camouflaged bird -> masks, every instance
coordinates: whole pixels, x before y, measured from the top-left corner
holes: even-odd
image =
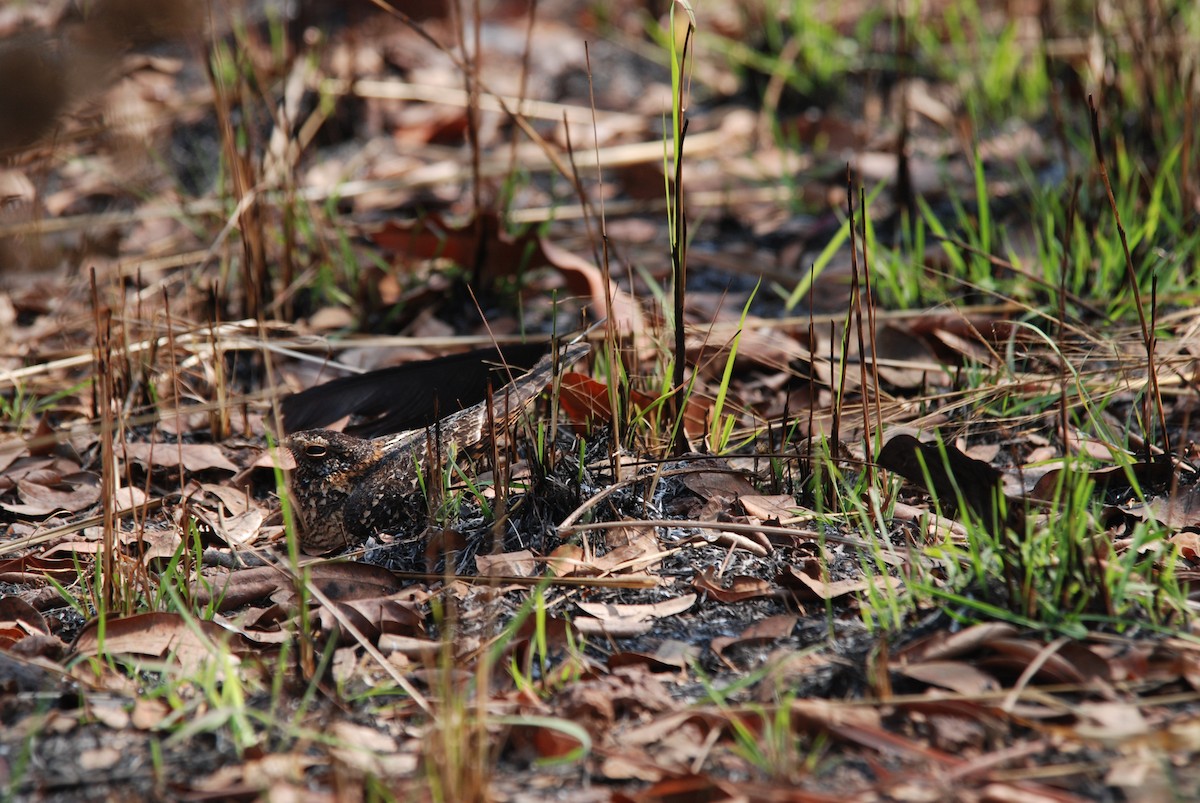
[[[413,511],[413,497],[419,491],[418,476],[429,469],[430,458],[445,460],[453,453],[466,450],[506,429],[550,381],[554,368],[553,355],[545,356],[526,373],[493,394],[491,415],[486,401],[446,417],[437,426],[372,440],[321,429],[297,432],[283,442],[297,461],[291,479],[291,500],[300,520],[300,544],[309,554],[321,554],[358,543],[379,532],[393,532],[405,526]],[[566,365],[588,353],[587,343],[564,348],[561,361]]]

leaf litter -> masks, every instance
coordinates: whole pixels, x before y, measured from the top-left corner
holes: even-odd
[[[80,796],[137,778],[134,795],[273,796],[379,781],[396,796],[423,796],[440,761],[436,737],[488,745],[487,797],[599,799],[1151,799],[1159,790],[1197,788],[1185,766],[1196,751],[1197,648],[1190,619],[1180,613],[1119,628],[1120,599],[1093,598],[1091,627],[1040,628],[1026,615],[1052,593],[1019,582],[1038,556],[1013,553],[982,587],[956,585],[962,545],[989,534],[1002,549],[1057,515],[1085,523],[1094,551],[1067,557],[1106,576],[1125,554],[1146,554],[1125,580],[1148,587],[1165,568],[1188,589],[1198,576],[1191,418],[1193,315],[1159,320],[1172,456],[1153,442],[1137,353],[1083,302],[1053,351],[1026,337],[1028,301],[996,303],[973,287],[950,308],[879,309],[867,346],[850,334],[858,255],[848,241],[816,275],[799,319],[784,293],[751,292],[758,280],[797,282],[837,232],[848,195],[829,154],[846,149],[860,183],[896,182],[904,162],[869,120],[881,97],[775,109],[806,150],[751,139],[758,123],[726,102],[739,79],[727,63],[702,54],[683,174],[696,217],[684,320],[695,383],[683,406],[683,432],[697,452],[663,463],[654,451],[669,410],[654,372],[662,309],[641,303],[667,284],[660,123],[670,79],[618,23],[585,59],[595,20],[564,10],[541,12],[524,67],[525,16],[490,17],[478,113],[470,105],[445,18],[428,21],[432,42],[387,14],[293,20],[287,47],[324,44],[291,67],[271,61],[264,19],[241,32],[214,13],[202,38],[212,58],[236,42],[247,95],[232,99],[195,57],[188,13],[101,2],[89,47],[70,49],[82,30],[64,2],[5,11],[2,59],[50,84],[25,119],[0,125],[4,196],[1,219],[4,439],[0,444],[0,508],[7,531],[0,560],[0,712],[6,748],[35,743],[40,775],[3,770],[4,787],[37,797]],[[377,538],[342,563],[287,559],[273,466],[261,455],[280,374],[299,382],[347,356],[485,345],[490,337],[575,328],[583,315],[628,331],[618,371],[566,374],[552,471],[517,451],[491,475],[515,479],[423,515],[441,526]],[[988,254],[996,271],[1025,271],[1037,259],[1012,176],[1062,170],[1039,125],[978,132],[974,153],[956,140],[967,120],[955,83],[910,79],[915,142],[906,180],[944,222],[985,158],[995,215],[1010,215],[1006,259]],[[280,268],[266,326],[254,325],[256,285],[228,271],[269,255]],[[528,94],[555,102],[533,113],[542,143],[522,139],[497,97]],[[975,253],[955,234],[926,245],[924,279]],[[901,477],[857,510],[828,505],[879,468]],[[221,189],[213,165],[261,158],[261,188]],[[506,198],[508,218],[472,204],[467,137],[478,143],[482,194]],[[870,208],[878,241],[903,221],[899,191]],[[1069,421],[1040,398],[1104,401],[1094,421]],[[1100,508],[1083,510],[1055,490],[1082,472]],[[223,150],[221,128],[236,118],[254,155]],[[108,570],[128,582],[101,619],[96,608]],[[594,226],[610,215],[611,276],[601,269]],[[926,595],[884,628],[880,612],[918,592]],[[28,47],[42,36],[65,47],[49,62]],[[243,711],[276,712],[270,725],[248,726]],[[741,443],[718,445],[725,414]],[[147,773],[153,745],[170,779]],[[280,701],[302,710],[290,723],[275,708]],[[605,185],[590,185],[597,158],[605,165]],[[529,175],[502,189],[514,162]],[[777,186],[782,173],[801,177],[799,189]],[[119,440],[99,427],[117,412]],[[568,156],[580,172],[551,175]],[[621,3],[613,21],[639,19]]]

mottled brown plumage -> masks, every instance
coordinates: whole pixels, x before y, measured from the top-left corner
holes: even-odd
[[[546,356],[528,372],[494,394],[490,417],[487,401],[443,418],[436,428],[412,431],[374,440],[363,439],[328,430],[311,430],[295,433],[285,441],[297,464],[291,478],[291,498],[301,524],[300,540],[305,552],[320,554],[356,544],[377,533],[394,531],[404,526],[413,509],[412,498],[418,490],[418,475],[428,470],[431,456],[444,461],[453,453],[469,449],[495,433],[488,433],[489,420],[498,431],[508,426],[549,382],[553,369],[552,357]],[[562,362],[573,362],[588,352],[587,344],[565,348]]]

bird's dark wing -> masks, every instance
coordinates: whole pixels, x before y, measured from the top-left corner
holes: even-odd
[[[370,438],[432,426],[439,419],[486,399],[488,383],[497,388],[506,384],[510,377],[503,365],[515,376],[529,369],[549,350],[547,343],[528,343],[485,348],[335,379],[287,397],[281,403],[284,429],[288,433],[323,427],[348,415],[354,419],[345,431],[359,437]]]

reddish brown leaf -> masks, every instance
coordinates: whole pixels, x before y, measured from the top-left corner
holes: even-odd
[[[560,392],[560,402],[568,417],[590,429],[595,422],[608,423],[614,420],[608,386],[586,375],[569,371],[563,375]],[[689,437],[701,437],[708,431],[708,403],[692,395],[684,405],[684,430]],[[648,417],[652,427],[657,429],[657,424],[665,407],[660,398],[637,390],[629,390],[629,402],[635,412]]]
[[[24,440],[20,439],[11,439],[0,442],[0,472],[4,471],[15,461],[28,453],[28,448]]]
[[[15,583],[44,582],[44,578],[52,578],[65,585],[70,585],[78,577],[79,562],[71,558],[54,558],[32,554],[0,562],[0,581]]]
[[[219,600],[219,609],[225,611],[258,600],[270,597],[278,604],[291,607],[295,604],[295,581],[286,573],[273,566],[263,566],[231,572],[223,576],[207,578],[193,590],[194,602],[199,605],[209,605],[213,599]],[[403,584],[390,572],[382,567],[357,562],[320,563],[308,569],[308,580],[332,600],[341,601],[387,597],[403,590]]]
[[[618,793],[613,796],[614,803],[677,803],[681,801],[696,801],[700,803],[711,801],[744,800],[736,785],[705,775],[690,775],[660,781],[639,792],[628,794]]]
[[[18,628],[26,634],[49,634],[50,630],[41,614],[27,602],[18,597],[12,596],[0,597],[0,628]]]

